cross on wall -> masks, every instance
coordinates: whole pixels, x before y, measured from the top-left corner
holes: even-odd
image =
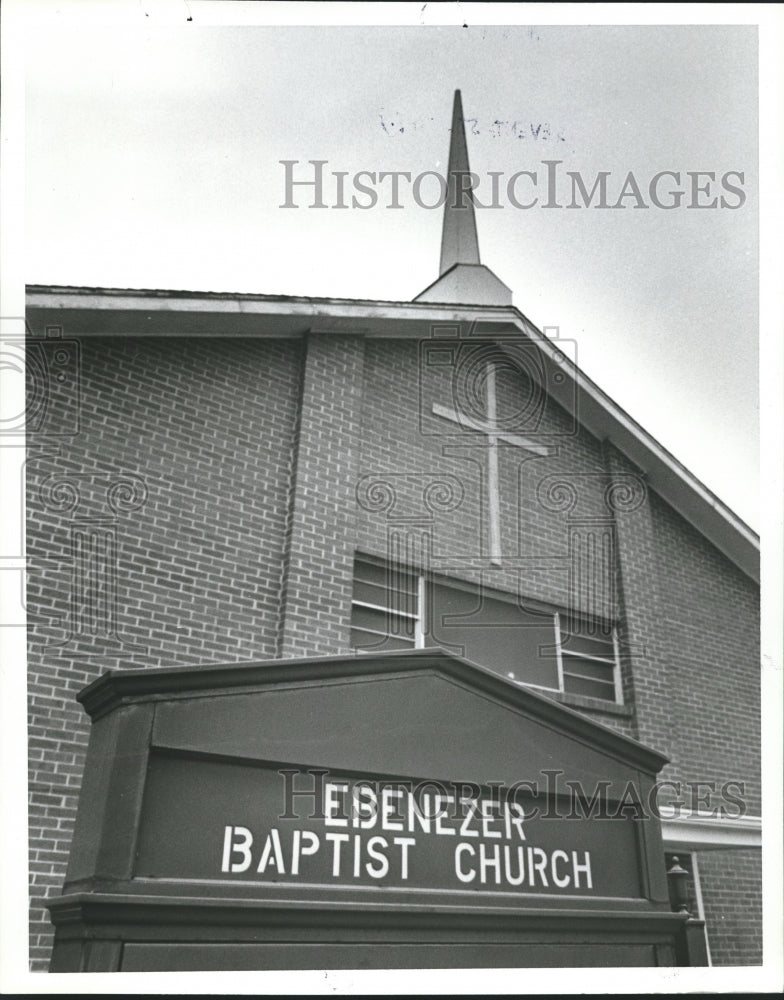
[[[488,514],[488,537],[490,562],[500,566],[502,559],[500,520],[499,444],[517,447],[537,456],[547,456],[555,453],[555,448],[537,444],[527,438],[504,431],[498,427],[497,403],[496,364],[489,360],[486,364],[485,384],[486,390],[486,414],[484,420],[478,420],[437,403],[432,404],[433,414],[456,424],[462,428],[480,432],[487,438],[482,444],[487,453],[486,493]]]

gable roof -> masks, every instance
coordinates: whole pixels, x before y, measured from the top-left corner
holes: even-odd
[[[557,340],[548,339],[516,306],[345,299],[166,290],[146,290],[30,285],[27,289],[27,322],[31,334],[42,336],[47,325],[58,324],[72,336],[139,336],[300,338],[304,335],[355,334],[370,338],[423,340],[432,336],[433,326],[445,325],[454,329],[452,336],[525,336],[537,345],[549,371],[559,371],[563,379],[548,379],[548,392],[598,440],[609,440],[643,473],[649,486],[753,581],[759,582],[759,536],[653,437],[560,351]]]

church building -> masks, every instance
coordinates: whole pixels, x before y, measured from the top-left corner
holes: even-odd
[[[460,92],[455,93],[439,274],[412,302],[116,288],[28,286],[27,573],[30,805],[31,967],[36,970],[494,965],[695,964],[754,965],[762,962],[758,537],[571,361],[568,343],[535,327],[512,301],[512,292],[480,258]],[[285,826],[310,794],[315,810],[297,826]]]

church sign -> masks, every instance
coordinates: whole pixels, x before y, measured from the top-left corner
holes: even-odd
[[[226,880],[234,883],[293,884],[393,887],[397,889],[490,890],[524,894],[581,894],[602,897],[617,895],[636,878],[635,830],[631,819],[617,819],[609,831],[606,824],[543,819],[530,796],[505,797],[503,790],[480,791],[433,780],[374,780],[334,774],[317,769],[302,771],[236,764],[155,753],[149,760],[135,873],[143,877]]]
[[[64,895],[49,906],[57,930],[52,971],[292,968],[650,965],[682,963],[685,915],[670,912],[658,820],[643,805],[651,800],[662,756],[459,657],[434,649],[378,655],[271,661],[240,666],[108,673],[78,696],[93,719],[87,766]]]

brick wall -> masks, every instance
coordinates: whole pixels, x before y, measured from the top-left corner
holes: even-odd
[[[276,655],[289,471],[300,374],[300,345],[295,342],[85,338],[82,342],[82,404],[78,434],[58,444],[29,442],[27,510],[29,649],[30,847],[32,914],[31,960],[35,969],[46,969],[52,933],[42,900],[62,885],[88,735],[87,719],[74,699],[77,691],[108,668],[168,666],[265,658]],[[85,568],[76,582],[72,578],[75,563]]]
[[[706,851],[697,855],[699,873],[711,960],[714,965],[760,965],[762,961],[762,926],[761,893],[762,889],[761,852],[757,850],[730,850],[726,851]]]
[[[719,787],[726,781],[741,781],[748,814],[760,814],[759,592],[756,585],[654,492],[649,490],[646,503],[635,511],[617,516],[623,615],[628,639],[627,657],[631,666],[629,693],[634,702],[638,737],[672,756],[673,762],[662,774],[671,780],[712,782]],[[624,457],[608,446],[611,469],[632,468]],[[729,792],[736,799],[740,793],[736,787]]]
[[[571,435],[571,419],[558,407],[550,404],[529,436],[535,443],[552,443],[554,454],[546,458],[503,443],[499,450],[502,552],[509,568],[493,569],[488,559],[487,448],[485,435],[460,427],[432,413],[433,402],[454,407],[454,375],[452,367],[432,368],[420,358],[418,342],[373,340],[367,342],[362,420],[363,434],[360,476],[385,482],[395,493],[393,505],[360,503],[358,510],[357,542],[362,549],[384,557],[390,523],[411,519],[429,524],[433,540],[433,563],[457,578],[479,583],[476,562],[485,565],[485,585],[562,605],[570,602],[568,533],[566,512],[542,501],[539,486],[543,480],[559,480],[579,487],[581,510],[592,512],[600,507],[605,478],[601,444],[585,431]],[[508,379],[499,381],[499,411],[507,398],[510,410],[523,405],[512,398],[515,388]],[[424,497],[427,486],[443,482],[453,494],[453,500]]]
[[[388,556],[390,543],[403,561],[424,560],[451,576],[559,605],[619,615],[624,643],[623,669],[626,706],[599,708],[585,700],[568,702],[597,720],[675,755],[668,773],[683,778],[742,778],[757,806],[756,588],[650,491],[640,503],[630,494],[608,505],[608,484],[638,484],[638,473],[618,451],[573,426],[567,413],[548,403],[528,436],[554,446],[547,458],[505,444],[499,457],[503,567],[491,567],[487,557],[487,449],[479,435],[456,427],[432,413],[432,402],[454,405],[452,369],[427,367],[415,342],[314,334],[303,342],[190,339],[84,339],[80,433],[57,444],[32,440],[28,463],[32,941],[33,967],[45,970],[51,937],[42,901],[62,884],[89,729],[74,698],[78,690],[108,668],[171,665],[347,652],[354,550]],[[611,530],[614,590],[590,594],[572,572],[574,545]],[[499,415],[523,409],[525,388],[502,374],[498,382]],[[730,931],[710,943],[717,961],[732,953]],[[754,933],[750,921],[738,932],[743,940]]]
[[[348,650],[354,554],[353,507],[359,443],[364,345],[361,338],[352,336],[309,337],[307,343],[295,449],[293,454],[278,656],[330,655]]]
[[[363,433],[357,512],[357,546],[361,551],[386,558],[394,556],[418,566],[425,532],[433,542],[428,565],[452,577],[556,605],[616,617],[617,590],[599,594],[586,590],[573,572],[576,545],[589,534],[613,528],[616,514],[605,502],[605,490],[611,480],[602,445],[551,400],[537,410],[529,405],[525,381],[501,371],[497,388],[499,421],[511,413],[506,429],[552,450],[544,457],[505,443],[499,448],[499,478],[502,567],[492,566],[488,557],[487,438],[433,414],[433,402],[454,408],[458,365],[430,366],[416,341],[369,340],[366,345],[362,422]],[[559,699],[626,735],[637,736],[631,709],[571,696]],[[466,413],[481,418],[480,401]],[[409,539],[408,551],[400,542],[401,534]],[[629,471],[625,465],[619,474],[628,479]],[[610,567],[615,577],[615,556]]]
[[[727,781],[741,781],[748,814],[760,816],[760,695],[759,598],[757,586],[704,539],[701,535],[655,494],[651,498],[658,575],[662,582],[659,599],[660,616],[656,626],[656,647],[666,665],[666,696],[664,721],[669,731],[669,751],[674,759],[667,777],[713,782],[719,789]]]

